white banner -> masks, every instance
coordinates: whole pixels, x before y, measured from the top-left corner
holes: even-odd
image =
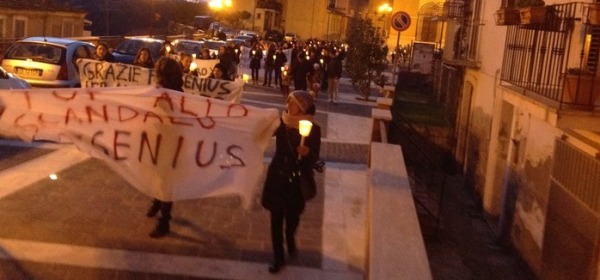
[[[111,63],[87,59],[78,60],[81,86],[83,88],[112,87],[119,87],[149,85],[155,85],[155,78],[154,69],[150,69],[132,65],[119,63]],[[242,97],[244,84],[242,80],[231,81],[214,79],[203,78],[191,75],[183,75],[183,86],[184,92],[196,95],[226,100],[233,102],[239,103]],[[204,60],[206,63],[202,67],[214,67],[215,60]]]
[[[0,93],[0,132],[7,135],[17,135],[26,140],[32,140],[40,135],[68,138],[82,151],[102,160],[137,189],[151,197],[171,201],[212,196],[236,194],[240,195],[245,206],[250,206],[252,197],[260,191],[264,152],[279,122],[279,115],[277,109],[264,109],[182,93],[152,86],[125,88],[3,90]]]
[[[192,61],[196,64],[199,75],[202,78],[208,78],[208,77],[212,72],[214,68],[214,66],[220,61],[217,59],[211,59],[205,60],[196,58]],[[178,61],[180,61],[180,56],[175,54],[174,55],[170,55],[170,56]]]

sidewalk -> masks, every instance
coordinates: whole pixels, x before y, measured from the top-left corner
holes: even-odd
[[[325,108],[317,113],[324,133],[322,155],[327,162],[325,172],[315,177],[323,187],[316,198],[307,204],[298,234],[299,258],[291,261],[279,275],[270,275],[266,269],[271,257],[268,212],[257,205],[249,210],[242,210],[239,199],[234,197],[212,198],[176,202],[173,211],[172,233],[161,239],[149,239],[148,235],[156,221],[143,216],[150,200],[133,188],[98,160],[92,159],[69,146],[51,145],[33,147],[25,143],[5,140],[0,142],[0,220],[0,279],[274,279],[363,279],[366,242],[365,221],[366,217],[367,179],[366,156],[370,132],[368,118],[331,112],[336,108]],[[342,98],[348,104],[338,104],[344,111],[360,105],[353,101],[354,96],[344,94]],[[279,105],[252,98],[249,93],[248,104],[274,107]],[[6,159],[14,160],[15,155],[22,158],[21,164],[12,167],[4,163]],[[265,166],[269,162],[273,149],[272,144],[266,153]],[[52,181],[47,175],[57,171],[60,180]]]
[[[323,129],[322,156],[327,162],[325,173],[317,173],[316,179],[323,188],[314,200],[308,203],[298,232],[299,258],[290,262],[277,276],[267,273],[267,265],[271,258],[268,212],[257,205],[249,210],[243,210],[237,197],[213,198],[176,202],[173,211],[172,233],[160,240],[147,237],[156,221],[143,216],[150,201],[99,161],[82,154],[71,147],[51,144],[33,146],[22,142],[0,140],[0,275],[0,279],[285,279],[364,279],[366,259],[367,171],[366,162],[370,137],[370,113],[374,102],[360,102],[347,80],[340,81],[340,102],[336,105],[327,102],[324,92],[318,96],[316,119]],[[444,206],[439,239],[425,238],[428,256],[434,279],[533,279],[527,268],[514,252],[494,246],[489,228],[482,218],[483,214],[463,185],[460,177],[453,177]],[[244,103],[255,106],[283,108],[284,98],[274,89],[247,87]],[[274,148],[272,144],[265,154],[265,166],[269,161]],[[58,172],[60,180],[52,181],[46,176],[51,172]]]

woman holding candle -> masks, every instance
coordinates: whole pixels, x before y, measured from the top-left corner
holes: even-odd
[[[259,44],[255,43],[250,52],[250,66],[253,84],[257,85],[259,78],[259,70],[261,67],[261,61],[263,56],[262,51]]]
[[[281,124],[275,132],[276,140],[276,150],[268,169],[261,201],[262,205],[270,211],[271,229],[271,239],[273,248],[274,258],[269,267],[269,273],[278,273],[285,263],[283,239],[284,241],[284,221],[285,223],[285,238],[289,257],[295,257],[297,253],[295,234],[299,224],[300,216],[306,205],[298,182],[289,178],[298,167],[303,174],[312,174],[311,170],[319,158],[321,131],[319,125],[313,124],[310,133],[305,137],[300,135],[299,121],[304,120],[312,122],[315,111],[314,100],[306,91],[294,91],[287,97],[287,109],[282,113]]]
[[[276,57],[275,52],[276,54],[275,45],[271,44],[268,49],[267,52],[266,56],[264,59],[264,79],[263,86],[267,86],[271,88],[272,76],[274,69],[274,64]]]

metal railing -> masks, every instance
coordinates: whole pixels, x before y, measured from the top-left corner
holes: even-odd
[[[582,3],[568,3],[564,4],[546,6],[546,16],[543,24],[514,25],[508,26],[501,77],[502,81],[521,88],[520,92],[548,100],[549,105],[557,108],[592,109],[597,106],[595,102],[600,91],[600,79],[596,79],[596,68],[587,68],[586,60],[600,50],[591,47],[585,43],[587,37],[596,37],[600,35],[592,33],[593,27],[581,23],[582,12]],[[573,34],[584,34],[584,40],[574,38]],[[579,71],[569,71],[575,68]]]
[[[582,152],[563,139],[558,138],[555,143],[555,151],[554,164],[551,179],[556,182],[572,194],[595,213],[600,213],[600,160]]]
[[[392,107],[392,113],[394,121],[390,123],[390,142],[394,144],[400,144],[404,154],[405,163],[409,173],[410,178],[414,181],[413,189],[413,195],[417,204],[434,220],[435,226],[434,236],[437,237],[439,229],[445,190],[447,183],[447,173],[441,164],[453,164],[451,158],[444,157],[445,153],[440,153],[440,149],[436,149],[429,140],[424,137],[412,126],[410,121],[403,116],[399,110]]]

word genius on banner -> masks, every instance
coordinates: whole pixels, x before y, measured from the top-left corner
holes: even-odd
[[[249,206],[252,199],[260,190],[264,153],[274,131],[279,124],[279,112],[275,109],[265,109],[148,86],[142,87],[118,88],[5,90],[0,90],[0,132],[5,135],[17,136],[30,141],[40,136],[60,138],[65,136],[82,151],[104,161],[108,166],[141,192],[164,201],[170,201],[231,194],[241,195],[244,206]]]

